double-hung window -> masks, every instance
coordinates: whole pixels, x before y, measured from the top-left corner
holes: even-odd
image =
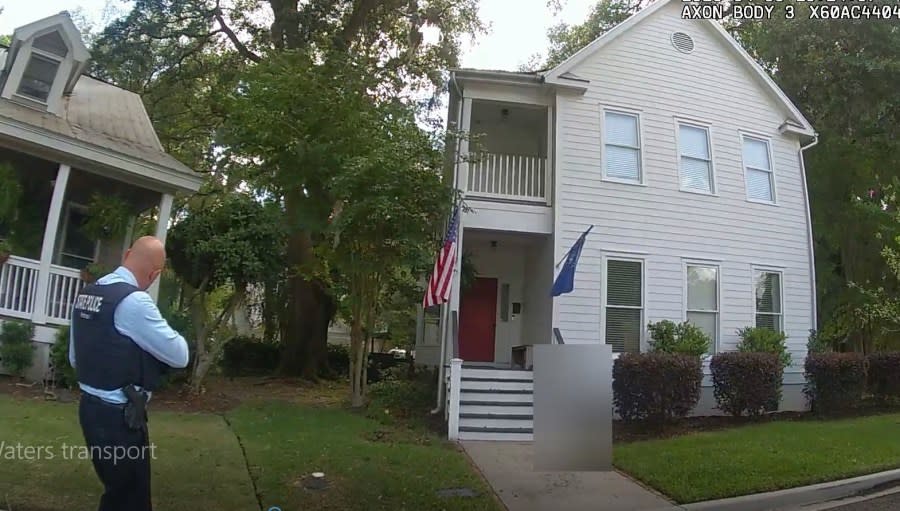
[[[696,125],[680,123],[678,127],[679,163],[680,185],[682,190],[706,193],[715,193],[715,188],[713,176],[713,168],[708,128]]]
[[[68,55],[68,48],[58,32],[54,31],[34,39],[29,58],[16,91],[17,94],[43,103],[47,102],[63,59]]]
[[[767,140],[746,136],[742,136],[743,159],[748,200],[771,203],[775,203],[774,176],[770,154],[770,148]]]
[[[782,286],[782,273],[773,271],[755,271],[755,323],[757,327],[767,328],[779,332],[783,331]]]
[[[718,292],[719,270],[718,266],[695,264],[686,264],[686,320],[695,325],[708,335],[711,341],[710,346],[710,353],[714,353],[717,345],[719,317]]]
[[[614,353],[640,353],[641,337],[643,329],[643,262],[639,260],[623,259],[608,259],[606,265],[605,337],[607,344],[612,345]]]
[[[639,116],[635,114],[608,110],[604,110],[603,115],[604,153],[603,176],[609,179],[637,183],[643,183],[640,143]]]

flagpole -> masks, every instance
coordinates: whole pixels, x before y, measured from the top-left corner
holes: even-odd
[[[556,263],[555,268],[559,268],[559,267],[564,261],[568,256],[575,244],[573,244],[567,251],[560,260]],[[589,226],[589,228],[581,235],[586,237],[588,233],[590,233],[594,226],[593,224]]]

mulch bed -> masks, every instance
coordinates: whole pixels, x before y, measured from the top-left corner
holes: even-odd
[[[619,421],[615,421],[613,427],[613,440],[617,443],[626,443],[646,440],[661,439],[690,434],[711,431],[756,424],[762,424],[776,421],[781,422],[815,420],[834,420],[892,413],[900,413],[900,403],[885,403],[870,399],[866,399],[855,408],[824,416],[809,412],[780,412],[768,414],[757,417],[742,417],[720,416],[690,417],[664,425],[652,425],[640,423],[626,423]]]
[[[182,385],[172,385],[154,392],[150,406],[152,410],[162,410],[186,413],[223,413],[233,409],[246,401],[281,400],[311,406],[330,406],[344,402],[347,396],[346,385],[339,382],[320,382],[316,383],[294,378],[252,377],[235,378],[210,377],[202,392],[194,394]],[[46,392],[41,384],[24,384],[17,378],[0,375],[0,395],[7,395],[21,399],[56,400],[62,402],[74,402],[78,400],[79,390],[56,389]]]

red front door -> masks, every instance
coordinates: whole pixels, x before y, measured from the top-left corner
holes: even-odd
[[[493,362],[495,353],[495,334],[498,281],[493,278],[476,278],[472,286],[462,293],[460,308],[459,344],[460,358],[464,361]]]

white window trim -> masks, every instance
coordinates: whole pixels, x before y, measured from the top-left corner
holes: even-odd
[[[33,41],[37,38],[52,32],[61,30],[57,25],[46,29],[31,36],[29,40],[23,43],[16,55],[15,60],[3,88],[2,97],[13,100],[22,105],[56,114],[60,114],[63,98],[63,94],[69,75],[75,66],[74,57],[74,51],[65,33],[61,35],[69,50],[67,56],[62,58],[51,53],[33,47]],[[18,93],[25,69],[31,58],[33,53],[53,60],[59,63],[55,77],[46,102]]]
[[[720,262],[716,261],[697,259],[683,258],[683,317],[682,321],[687,321],[688,312],[709,313],[715,312],[716,316],[715,336],[710,347],[710,352],[705,356],[709,357],[719,352],[719,348],[721,337],[721,288],[722,274]],[[697,309],[693,310],[688,308],[688,290],[687,273],[688,267],[698,267],[715,268],[717,277],[716,282],[716,311],[702,310]]]
[[[746,201],[753,203],[766,205],[777,206],[778,197],[777,192],[774,157],[771,137],[743,130],[738,131],[740,142],[741,158],[745,189]],[[770,174],[770,181],[772,189],[773,201],[767,201],[750,197],[749,192],[749,188],[747,185],[747,172],[748,166],[744,158],[744,143],[745,139],[750,139],[766,143],[770,167],[768,171]],[[767,171],[753,166],[752,169],[760,171]]]
[[[601,109],[600,114],[600,136],[601,158],[601,181],[640,186],[647,186],[645,167],[644,140],[642,111],[638,109],[609,105],[600,105]],[[606,113],[612,113],[633,116],[637,119],[637,127],[638,147],[620,146],[630,149],[637,149],[638,153],[638,164],[639,180],[632,180],[607,176],[606,167],[607,152],[606,149],[607,143],[605,139],[606,133],[606,125],[605,121]]]
[[[675,163],[678,170],[678,178],[679,190],[682,192],[710,196],[718,196],[717,180],[714,150],[712,139],[712,123],[704,121],[677,116],[674,117],[675,133],[675,147],[676,159]],[[706,131],[709,157],[710,171],[710,191],[706,191],[689,188],[684,187],[682,183],[682,168],[681,164],[682,156],[680,144],[680,126],[686,126],[704,130]],[[688,158],[699,159],[692,157],[688,156]]]
[[[601,343],[606,345],[607,293],[608,260],[637,262],[641,263],[641,308],[640,306],[641,314],[639,334],[639,352],[643,353],[648,350],[646,330],[647,309],[646,296],[646,281],[647,267],[646,258],[642,257],[640,253],[608,252],[601,255],[601,300],[600,331]],[[619,306],[612,306],[622,308],[637,309],[637,307]],[[619,354],[614,352],[612,357],[616,358]]]
[[[761,314],[776,315],[781,317],[781,333],[785,331],[786,308],[784,290],[784,270],[781,268],[753,265],[751,268],[751,301],[753,309],[752,313],[751,326],[756,327],[756,314]],[[757,277],[759,273],[772,273],[779,274],[779,295],[781,306],[781,313],[759,313],[756,308],[756,287]]]
[[[86,205],[71,201],[67,201],[63,213],[60,233],[59,238],[55,252],[54,260],[59,261],[61,265],[63,255],[80,259],[88,259],[74,254],[64,254],[63,251],[65,245],[68,232],[70,213],[72,209],[86,214],[89,208]],[[96,263],[99,258],[101,240],[95,240],[94,249],[94,253],[92,257],[91,263]]]

